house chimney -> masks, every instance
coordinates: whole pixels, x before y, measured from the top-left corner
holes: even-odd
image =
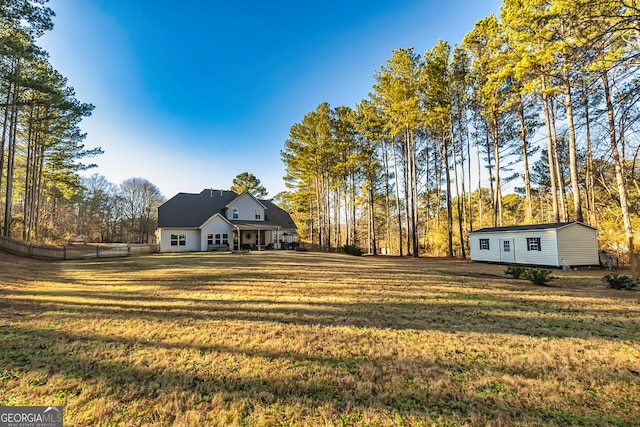
[[[223,197],[223,190],[220,190],[220,197]]]
[[[210,192],[210,197],[213,197],[213,190],[211,187]]]

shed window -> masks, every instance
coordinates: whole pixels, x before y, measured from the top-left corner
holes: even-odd
[[[534,238],[527,238],[527,250],[530,251],[541,251],[541,245],[539,236]]]
[[[503,252],[510,252],[511,250],[510,240],[504,240],[503,243]]]
[[[489,239],[479,239],[479,244],[480,250],[489,250]]]

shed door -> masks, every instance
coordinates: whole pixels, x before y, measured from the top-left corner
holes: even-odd
[[[512,238],[510,239],[499,239],[500,253],[500,261],[502,262],[511,263],[515,262],[514,243],[514,239]]]

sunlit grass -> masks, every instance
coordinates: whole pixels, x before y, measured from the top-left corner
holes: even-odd
[[[199,254],[140,256],[127,259],[48,263],[0,255],[0,405],[65,405],[65,425],[375,425],[640,425],[640,308],[638,292],[607,290],[598,280],[604,271],[553,272],[559,278],[549,287],[538,287],[504,276],[504,267],[455,261],[378,258],[306,253],[259,253],[250,255]]]

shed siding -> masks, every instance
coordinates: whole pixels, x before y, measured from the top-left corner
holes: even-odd
[[[572,266],[599,265],[599,257],[597,251],[597,235],[596,230],[576,224],[562,228],[558,230],[558,248],[560,263],[561,266],[567,265]]]
[[[598,265],[599,261],[596,229],[581,223],[573,223],[569,224],[553,224],[554,226],[548,228],[535,225],[529,230],[523,226],[498,229],[484,229],[484,231],[470,233],[471,261],[478,261],[501,262],[499,243],[501,239],[513,239],[513,247],[516,264],[539,265],[561,267],[565,265],[572,266]],[[527,242],[527,238],[540,238],[540,250],[529,251]],[[479,239],[489,239],[490,250],[480,250]]]
[[[515,264],[522,264],[559,266],[557,256],[556,235],[555,230],[535,230],[531,231],[510,231],[473,233],[470,237],[471,253],[471,261],[501,262],[499,239],[514,239],[514,248]],[[527,238],[540,238],[541,251],[528,251]],[[489,239],[489,250],[480,250],[479,243],[480,239]]]
[[[555,230],[537,230],[533,231],[525,231],[514,233],[503,233],[506,235],[513,234],[515,238],[515,255],[517,264],[545,265],[546,266],[558,266],[556,235]],[[528,251],[527,238],[540,238],[540,251]]]
[[[504,234],[502,233],[470,233],[470,241],[471,261],[500,262],[499,240]],[[489,250],[480,250],[480,239],[489,239]]]

